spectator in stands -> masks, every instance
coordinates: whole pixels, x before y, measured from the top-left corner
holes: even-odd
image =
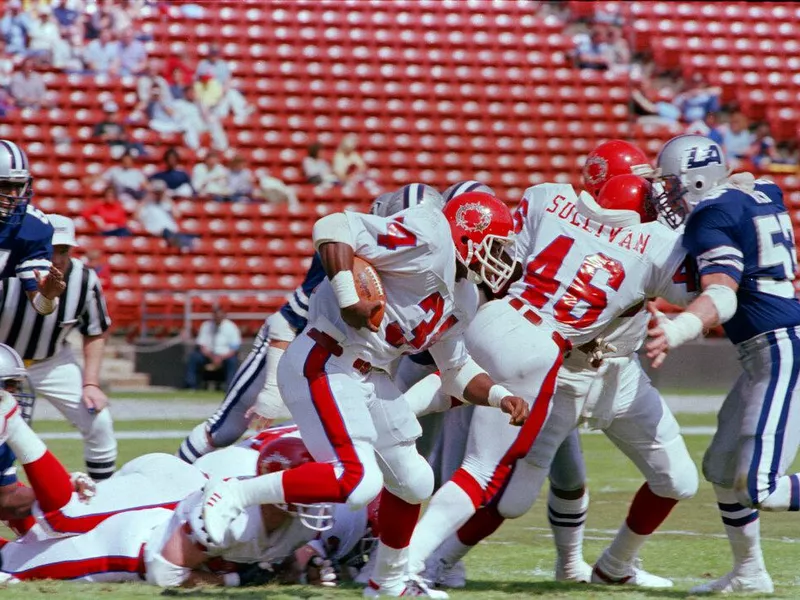
[[[721,127],[723,143],[723,148],[731,166],[734,167],[743,159],[748,158],[753,143],[755,138],[749,130],[749,123],[747,118],[742,112],[736,112],[731,117],[729,124]]]
[[[118,198],[114,187],[109,186],[104,191],[101,199],[96,201],[81,213],[83,218],[92,225],[95,231],[105,236],[113,236],[128,237],[133,235],[128,226],[128,216],[124,207]]]
[[[219,307],[214,307],[212,320],[204,322],[201,326],[196,339],[196,346],[188,358],[184,384],[186,389],[198,389],[198,375],[201,368],[210,371],[223,370],[226,389],[230,384],[238,366],[237,353],[241,344],[241,334],[236,324],[226,318],[225,312]]]
[[[104,0],[112,22],[112,29],[116,35],[122,35],[124,32],[133,30],[134,22],[139,18],[146,3],[142,0]]]
[[[49,9],[43,9],[39,14],[37,19],[32,20],[28,33],[29,38],[28,49],[28,55],[34,55],[42,57],[46,62],[60,69],[70,66],[72,59],[72,52],[70,46],[62,37],[59,25]]]
[[[698,120],[690,124],[686,131],[687,134],[702,135],[708,137],[718,144],[723,145],[723,135],[718,122],[718,113],[711,112],[706,115],[704,120]]]
[[[228,139],[219,119],[207,110],[196,97],[195,91],[192,86],[185,86],[183,93],[183,97],[175,100],[171,107],[175,110],[176,119],[183,129],[184,133],[184,141],[189,148],[196,150],[200,147],[200,135],[210,133],[212,145],[215,149],[223,151],[228,149]]]
[[[94,129],[93,135],[106,143],[111,149],[112,156],[120,157],[127,152],[132,152],[137,156],[141,155],[146,153],[144,146],[138,142],[131,141],[128,136],[125,127],[121,121],[118,111],[120,107],[113,101],[108,101],[103,104],[103,110],[105,114],[104,120],[97,124]]]
[[[338,180],[343,182],[346,190],[357,184],[363,184],[369,188],[371,192],[377,192],[377,187],[374,182],[369,178],[366,163],[360,154],[357,150],[358,142],[358,137],[354,134],[348,134],[342,140],[337,148],[333,158],[333,171]]]
[[[331,185],[340,183],[336,176],[332,173],[330,163],[319,155],[322,149],[322,144],[318,142],[314,142],[307,147],[307,155],[303,160],[302,166],[305,177],[307,183],[311,183],[324,188],[330,187]]]
[[[11,79],[10,88],[10,93],[19,108],[38,108],[51,105],[47,98],[47,89],[42,75],[35,70],[37,60],[33,56],[25,59],[22,63],[19,71],[15,72]]]
[[[9,54],[25,54],[27,49],[28,39],[28,32],[32,25],[32,21],[29,15],[22,11],[22,4],[20,0],[8,0],[6,7],[6,11],[0,21],[0,33],[7,43],[6,50]]]
[[[751,161],[756,168],[763,170],[769,170],[776,165],[786,165],[792,163],[781,155],[774,140],[770,134],[770,127],[768,122],[762,122],[756,128],[754,135],[754,139],[750,149],[750,157]]]
[[[610,26],[606,30],[606,50],[609,68],[613,71],[628,72],[631,67],[632,54],[628,43],[624,36],[621,28]]]
[[[73,29],[81,24],[80,15],[77,11],[70,8],[65,0],[57,0],[53,3],[52,10],[52,14],[59,26],[63,38],[68,40],[72,38]]]
[[[229,170],[228,186],[230,191],[230,197],[231,201],[248,200],[252,199],[254,188],[254,179],[252,171],[246,166],[246,162],[243,156],[236,154],[230,163]]]
[[[638,122],[643,124],[664,125],[670,125],[678,122],[681,116],[681,109],[670,101],[675,96],[671,89],[666,89],[657,90],[651,78],[643,76],[638,86],[631,89],[631,100],[630,105],[632,114],[638,117]]]
[[[299,206],[299,202],[295,190],[286,184],[281,180],[271,175],[267,169],[261,169],[256,172],[258,185],[254,192],[254,196],[265,200],[271,203],[286,203],[291,207],[295,207]]]
[[[154,180],[151,184],[151,192],[140,205],[137,214],[137,218],[145,230],[151,235],[163,238],[169,246],[179,249],[184,252],[191,250],[196,241],[196,236],[182,232],[177,220],[180,215],[172,200],[174,195],[163,180]]]
[[[17,66],[17,61],[14,56],[7,52],[7,45],[4,37],[0,34],[0,89],[8,90],[10,87],[12,76]]]
[[[98,248],[87,250],[83,260],[85,265],[95,271],[103,289],[107,292],[112,286],[112,281],[110,268],[107,262],[103,258],[102,253]]]
[[[213,149],[208,151],[204,161],[195,165],[192,172],[192,184],[198,195],[205,196],[209,196],[213,199],[218,200],[222,200],[230,196],[230,189],[228,183],[230,174],[228,168],[222,163],[220,153]]]
[[[204,84],[214,91],[214,94],[218,96],[213,103],[208,104],[214,113],[221,118],[227,117],[231,110],[238,121],[244,121],[251,113],[253,109],[249,106],[241,93],[233,87],[231,71],[229,64],[221,56],[219,48],[215,43],[209,47],[208,56],[199,63],[196,73],[198,82],[213,82]],[[218,92],[215,87],[219,87]],[[210,74],[211,78],[207,79]]]
[[[609,49],[603,29],[598,26],[594,26],[590,32],[578,34],[575,38],[575,49],[573,55],[573,59],[577,67],[581,68],[601,70],[605,70],[609,68]]]
[[[709,86],[702,75],[695,72],[687,88],[677,95],[673,102],[677,106],[681,109],[682,118],[687,123],[691,123],[695,121],[704,119],[706,114],[710,112],[717,112],[720,108],[719,98],[721,91],[718,87]]]
[[[113,166],[94,179],[95,182],[99,181],[113,188],[127,210],[132,211],[137,201],[142,199],[148,191],[148,180],[141,169],[136,166],[134,156],[129,150],[120,157],[119,164]]]
[[[173,98],[177,99],[182,98],[185,88],[192,84],[193,72],[191,68],[178,56],[171,54],[165,59],[162,75],[169,85]]]
[[[13,111],[15,107],[14,102],[10,94],[6,90],[6,89],[0,86],[0,117],[4,117],[9,115]]]
[[[119,58],[121,75],[138,75],[144,72],[147,62],[147,53],[143,43],[134,37],[134,32],[130,27],[121,33],[119,43],[120,53]]]
[[[152,175],[150,178],[151,185],[158,181],[163,181],[172,195],[187,197],[196,195],[189,174],[178,166],[180,162],[180,158],[177,148],[171,147],[164,152],[163,158],[165,165],[165,169]]]
[[[137,79],[137,97],[138,101],[134,111],[135,114],[145,114],[152,97],[152,91],[157,87],[159,91],[159,100],[169,105],[173,100],[169,85],[160,72],[160,63],[155,59],[150,59],[145,65],[144,69]]]
[[[113,76],[118,74],[120,70],[120,46],[118,42],[113,39],[111,30],[106,28],[100,30],[98,38],[91,41],[84,50],[83,55],[83,59],[87,70],[91,71],[97,74],[104,74]]]

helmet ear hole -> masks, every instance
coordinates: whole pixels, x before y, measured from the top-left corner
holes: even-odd
[[[468,244],[469,240],[469,237],[465,235],[462,235],[461,238],[461,242],[464,244]]]

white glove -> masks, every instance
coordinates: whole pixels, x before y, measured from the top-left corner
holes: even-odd
[[[77,494],[80,501],[84,503],[89,503],[92,498],[96,495],[96,483],[88,474],[81,472],[74,472],[69,476],[74,490]]]
[[[587,354],[587,361],[591,367],[598,368],[602,365],[604,357],[607,354],[615,353],[617,351],[617,347],[610,343],[606,342],[605,338],[601,337],[595,338],[595,345]]]
[[[336,587],[338,584],[338,578],[334,567],[332,561],[318,555],[311,558],[306,569],[306,571],[303,575],[301,583],[310,583],[326,587]],[[309,582],[307,572],[308,566],[312,567],[318,571],[318,576]]]

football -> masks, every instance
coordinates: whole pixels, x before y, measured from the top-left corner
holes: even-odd
[[[362,300],[378,300],[382,302],[381,306],[372,316],[370,320],[373,325],[379,327],[383,319],[386,296],[382,282],[375,268],[366,261],[357,256],[355,256],[353,266],[353,273],[356,289],[359,296]]]

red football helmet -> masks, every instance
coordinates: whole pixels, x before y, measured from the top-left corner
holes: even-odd
[[[302,440],[298,437],[282,436],[266,444],[260,451],[257,463],[257,474],[261,475],[278,472],[298,467],[314,460]],[[329,503],[322,503],[308,504],[295,503],[274,505],[295,517],[299,517],[303,525],[315,531],[325,531],[331,528],[333,521],[333,506]]]
[[[603,208],[613,210],[624,210],[636,212],[639,216],[642,223],[656,221],[657,213],[653,200],[652,187],[651,183],[642,177],[631,174],[614,176],[604,185],[597,199],[597,203]]]
[[[623,140],[616,139],[600,143],[588,156],[582,170],[582,174],[585,190],[598,200],[602,187],[614,176],[626,174],[646,175],[653,172],[646,155],[640,148],[633,144]]]
[[[481,192],[468,192],[455,197],[444,206],[443,213],[449,222],[458,260],[462,264],[467,268],[470,280],[477,284],[484,283],[495,293],[502,289],[514,271],[513,241],[514,225],[512,214],[504,203],[492,195]],[[508,252],[512,253],[509,260]]]

